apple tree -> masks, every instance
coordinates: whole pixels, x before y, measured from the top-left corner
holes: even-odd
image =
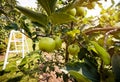
[[[119,9],[119,5],[118,5],[114,7],[114,2],[115,1],[111,0],[112,4],[109,8],[105,9],[103,8],[101,3],[97,0],[64,0],[66,1],[58,0],[37,0],[38,2],[38,7],[39,5],[38,11],[34,10],[34,11],[30,9],[23,7],[17,5],[16,8],[17,9],[30,19],[32,24],[34,25],[36,29],[35,33],[31,34],[31,32],[28,32],[27,24],[25,23],[24,18],[22,18],[21,23],[27,33],[28,37],[32,37],[32,35],[36,36],[32,38],[33,42],[39,41],[39,45],[38,45],[41,52],[48,52],[50,55],[50,52],[55,53],[55,52],[59,53],[64,57],[62,65],[59,65],[58,60],[57,62],[49,61],[42,63],[51,66],[55,64],[60,66],[62,68],[63,72],[67,71],[69,74],[65,75],[65,77],[73,77],[75,82],[81,82],[79,81],[86,82],[114,82],[114,78],[116,82],[120,81],[119,77],[120,75],[119,70],[120,68],[117,62],[119,62],[119,31],[120,27],[115,25],[120,22],[119,18],[120,16]],[[96,17],[86,17],[87,11],[87,9],[94,9],[95,5],[97,5],[101,8],[101,12],[100,16]],[[21,64],[19,67],[25,66],[25,64],[23,60]],[[64,44],[63,48],[62,49],[61,45]],[[68,81],[68,79],[64,79],[64,81]],[[22,59],[26,61],[28,60],[26,59]],[[46,65],[44,68],[48,69],[47,68]],[[96,21],[98,21],[97,23],[96,25]],[[42,58],[41,61],[43,61]],[[59,54],[54,54],[57,55]],[[71,76],[68,75],[70,74]]]

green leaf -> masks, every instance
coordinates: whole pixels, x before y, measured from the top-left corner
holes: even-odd
[[[102,9],[100,10],[104,10],[102,3],[98,2],[97,1],[98,6]]]
[[[21,28],[24,29],[25,32],[27,33],[29,37],[32,37],[32,34],[30,30],[27,25],[26,25],[24,21],[21,20],[20,22],[21,24]]]
[[[69,72],[71,70],[77,71],[78,72],[83,75],[89,79],[94,82],[99,82],[100,79],[99,74],[97,70],[96,66],[92,65],[94,64],[90,62],[88,64],[85,60],[85,62],[76,62],[72,63],[72,62],[67,64],[66,66],[66,70]],[[92,59],[88,60],[88,61],[92,61],[90,60]],[[81,82],[82,82],[82,81],[81,80]]]
[[[115,1],[113,0],[111,0],[112,6],[111,4],[111,8],[115,3]]]
[[[70,3],[63,7],[55,11],[58,12],[66,12],[73,8],[74,8],[73,3],[72,1],[71,3]]]
[[[48,17],[45,15],[41,13],[38,13],[26,8],[20,6],[16,6],[17,9],[21,11],[21,12],[32,20],[32,21],[37,22],[46,27],[47,27],[48,21]]]
[[[120,0],[116,5],[116,6],[120,6]]]
[[[55,8],[57,0],[38,0],[38,3],[44,8],[48,15],[52,15],[50,14],[53,13],[55,10]]]
[[[72,70],[69,71],[70,75],[72,75],[77,81],[78,82],[91,82],[88,78],[81,74],[76,71]]]
[[[118,52],[116,55],[115,53],[112,57],[112,61],[111,64],[112,64],[112,68],[115,78],[115,82],[120,82],[120,56]]]
[[[72,37],[75,37],[77,35],[75,34],[80,34],[80,30],[76,29],[75,29],[71,31],[68,31],[67,34]]]
[[[108,52],[96,42],[95,41],[91,41],[91,42],[94,46],[97,52],[98,52],[98,56],[103,60],[104,64],[109,65],[110,63],[110,56]]]
[[[88,1],[85,0],[75,0],[73,4],[74,7],[81,6],[86,2]]]
[[[88,50],[85,48],[81,48],[79,54],[78,52],[78,57],[81,61],[86,55],[87,53],[88,55]]]
[[[56,12],[58,13],[54,13],[49,17],[50,19],[53,24],[61,24],[70,22],[75,21],[77,20],[72,16],[68,14],[64,13],[60,13]]]
[[[10,30],[15,29],[13,30],[18,30],[19,27],[18,26],[16,23],[12,23],[7,26],[5,26],[5,28],[6,30]]]
[[[3,0],[0,0],[0,4],[2,4]]]
[[[9,64],[5,70],[8,71],[15,72],[17,68],[16,65],[16,61],[14,61],[10,63]]]
[[[19,67],[21,68],[28,63],[27,58],[26,56],[25,59],[24,57],[18,66]]]
[[[3,14],[5,15],[6,13],[2,10],[0,10],[0,15]]]

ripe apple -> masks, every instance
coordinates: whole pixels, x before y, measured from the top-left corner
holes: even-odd
[[[76,9],[74,8],[72,9],[67,12],[67,13],[73,16],[77,15],[76,14]]]
[[[72,55],[74,55],[78,54],[79,50],[80,52],[80,47],[79,46],[75,44],[72,44],[68,46],[68,53]]]
[[[46,37],[44,37],[40,39],[39,42],[39,49],[43,51],[50,52],[52,52],[55,48],[55,40],[51,39],[53,38]]]
[[[56,36],[55,39],[55,46],[56,44],[55,48],[56,50],[60,48],[61,48],[62,44],[62,38],[61,40],[60,36]]]

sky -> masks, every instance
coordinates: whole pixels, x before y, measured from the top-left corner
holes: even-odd
[[[17,4],[20,5],[24,7],[31,7],[36,8],[37,6],[35,2],[37,1],[35,0],[16,0],[20,3]]]
[[[20,3],[17,5],[20,5],[24,7],[31,7],[36,8],[37,7],[36,2],[36,0],[16,0]],[[98,16],[100,13],[100,8],[96,5],[95,9],[89,10],[88,11],[88,15],[87,13],[88,18],[90,16]],[[102,1],[104,9],[105,8],[109,7],[111,4],[111,0],[107,0],[107,2],[106,2],[103,0]],[[117,3],[120,2],[120,0],[114,0],[116,4]]]

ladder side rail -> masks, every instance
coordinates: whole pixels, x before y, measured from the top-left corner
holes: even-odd
[[[12,37],[14,31],[13,29],[10,33],[10,34],[9,38],[10,37],[9,39],[7,48],[4,61],[3,70],[6,68],[6,64],[9,62],[7,62],[9,51],[11,43]]]
[[[25,35],[25,39],[26,49],[27,51],[25,52],[29,53],[29,48],[27,42],[26,36]]]
[[[13,35],[15,48],[16,53],[18,54],[17,44],[15,43],[17,43],[16,38],[16,34],[14,34],[18,32],[19,31],[15,32],[14,31]]]
[[[25,46],[24,40],[25,42],[25,36],[26,35],[22,34],[22,58],[24,58],[24,54],[25,50],[24,51],[25,47],[24,44]],[[24,30],[21,31],[24,32]]]

